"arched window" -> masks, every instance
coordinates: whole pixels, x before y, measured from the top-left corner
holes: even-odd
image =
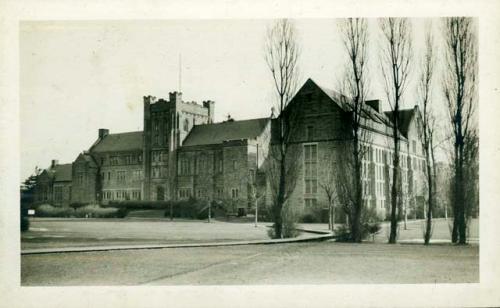
[[[189,120],[186,118],[184,121],[184,131],[188,132],[187,131],[189,130]]]

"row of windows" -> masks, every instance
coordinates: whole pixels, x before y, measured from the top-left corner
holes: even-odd
[[[139,190],[105,190],[107,191],[103,191],[103,199],[106,200],[140,200],[141,198],[141,191]]]
[[[161,166],[163,167],[159,167],[155,166],[154,168],[153,166],[151,170],[152,174],[152,178],[164,178],[168,176],[168,171],[167,167]]]
[[[209,157],[205,156],[201,156],[195,159],[182,158],[179,160],[179,164],[178,175],[190,175],[194,173],[195,175],[211,173],[210,172],[211,167],[209,161]],[[223,164],[222,155],[217,155],[214,168],[217,173],[223,173]],[[230,166],[230,170],[235,171],[238,169],[238,160],[232,160]]]
[[[373,161],[372,160],[376,163],[383,163],[392,164],[394,160],[394,152],[377,147],[373,146],[362,145],[360,150],[363,155],[364,153],[363,160]],[[414,169],[423,170],[421,167],[421,163],[425,165],[425,160],[420,158],[412,157],[411,162],[415,165]],[[400,153],[400,161],[401,167],[408,168],[408,154]],[[412,153],[416,153],[415,149]]]
[[[166,145],[168,142],[168,132],[167,134],[169,124],[167,119],[166,117],[162,119],[159,118],[155,119],[153,119],[152,126],[154,134],[153,137],[153,145],[157,146],[160,145]],[[163,132],[162,136],[164,137],[162,138],[161,139],[160,133],[161,130]],[[160,130],[160,123],[163,122],[163,126]]]
[[[109,166],[110,165],[114,166],[119,165],[123,165],[138,164],[142,163],[142,154],[127,154],[125,155],[115,155],[109,156]],[[106,157],[101,157],[101,165],[107,165],[108,161]]]
[[[152,151],[152,162],[167,162],[168,160],[168,152],[166,151]]]
[[[163,135],[163,138],[159,137],[161,136],[157,134],[155,134],[153,138],[153,145],[156,146],[166,145],[168,142],[168,136],[167,134]]]
[[[54,186],[54,199],[56,202],[60,202],[63,201],[63,187],[61,186]],[[72,191],[71,187],[68,187],[68,199],[71,200],[71,197]]]
[[[179,188],[178,193],[179,198],[183,199],[192,197],[192,189],[190,188]],[[200,199],[206,198],[207,196],[207,190],[205,189],[198,189],[196,192],[196,197]],[[237,188],[232,188],[231,191],[231,198],[234,199],[238,199],[239,197],[239,189]],[[221,188],[216,189],[217,198],[219,198],[220,199],[224,197],[223,192],[225,191]]]
[[[120,170],[116,171],[112,171],[102,172],[101,175],[101,179],[102,183],[110,183],[116,179],[116,183],[118,183],[122,184],[127,182],[127,178],[131,177],[132,182],[133,181],[138,181],[143,179],[143,171],[141,170],[133,170],[131,171]]]

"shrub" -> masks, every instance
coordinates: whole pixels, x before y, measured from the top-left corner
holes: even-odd
[[[74,211],[70,208],[62,207],[54,207],[51,205],[47,204],[43,204],[39,206],[38,206],[35,212],[36,216],[43,217],[71,217]]]
[[[98,205],[89,205],[76,209],[74,215],[76,217],[81,217],[104,218],[123,218],[127,216],[130,210],[124,207],[120,208],[102,207]]]
[[[318,223],[319,221],[316,216],[311,213],[305,213],[301,218],[301,222],[304,223]]]
[[[102,208],[98,206],[100,205],[86,205],[75,210],[74,215],[76,217],[83,217],[104,218],[111,218],[116,217],[116,213],[118,212],[118,208]]]
[[[129,209],[125,208],[118,208],[116,214],[116,218],[125,218],[129,213]]]
[[[328,215],[328,208],[315,207],[317,208],[312,208],[307,210],[300,218],[299,221],[303,223],[328,223],[329,218]]]
[[[27,216],[21,216],[20,226],[21,232],[24,232],[29,230],[30,222]]]
[[[84,206],[88,205],[87,203],[79,202],[72,202],[69,206],[75,210]]]
[[[283,211],[282,218],[282,237],[285,238],[292,238],[297,236],[301,233],[296,228],[296,223],[298,219],[298,216],[296,212],[292,209],[288,207],[285,207]],[[277,238],[275,231],[274,224],[272,228],[268,230],[268,236],[272,238]]]
[[[361,219],[360,231],[362,240],[366,239],[369,235],[373,236],[381,230],[380,219],[374,207],[368,207],[364,209]],[[343,224],[334,231],[337,237],[335,241],[344,242],[352,242],[351,230],[347,224]]]
[[[339,242],[350,242],[352,241],[351,234],[349,227],[345,224],[343,224],[334,230],[334,232],[336,236],[336,241]]]
[[[160,209],[168,209],[171,201],[150,201],[130,200],[126,200],[124,201],[109,201],[109,203],[105,205],[102,205],[102,207],[121,208],[126,208],[130,210],[137,210]],[[180,200],[176,202],[181,202]]]
[[[76,217],[81,218],[85,217],[102,218],[123,218],[127,216],[129,211],[127,208],[114,208],[108,207],[104,208],[96,204],[79,206],[78,208],[74,209],[66,207],[61,208],[52,206],[47,204],[44,204],[37,207],[36,212],[35,212],[37,216],[42,217]]]

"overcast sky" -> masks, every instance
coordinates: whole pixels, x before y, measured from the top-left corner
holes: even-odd
[[[109,128],[111,133],[142,130],[143,96],[148,95],[165,98],[179,87],[179,55],[182,54],[182,83],[183,101],[215,100],[215,121],[222,121],[229,113],[235,120],[269,116],[273,98],[271,77],[264,60],[263,43],[267,27],[273,20],[228,20],[115,21],[25,22],[21,24],[20,45],[21,155],[21,178],[25,178],[33,172],[35,166],[46,168],[52,159],[58,159],[60,163],[70,163],[96,140],[98,128]],[[295,20],[301,51],[299,63],[302,83],[310,77],[325,87],[335,89],[342,72],[344,60],[344,51],[334,19]],[[380,65],[378,54],[379,31],[375,20],[370,20],[371,49],[370,54],[371,98],[385,99],[381,82]],[[423,43],[423,30],[427,20],[413,19],[415,59],[419,58]],[[409,107],[414,105],[414,93],[410,87],[406,103]],[[439,21],[433,21],[435,28],[439,25]]]

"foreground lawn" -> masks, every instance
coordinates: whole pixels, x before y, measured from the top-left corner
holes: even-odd
[[[149,244],[163,244],[247,240],[257,240],[268,239],[267,229],[263,224],[256,229],[252,223],[229,223],[212,220],[211,224],[204,221],[185,221],[177,220],[171,221],[167,219],[155,220],[131,219],[69,219],[31,218],[30,231],[21,234],[21,249],[89,246]]]
[[[408,220],[405,230],[403,221],[399,223],[399,232],[398,241],[405,242],[423,243],[423,237],[425,226],[424,220]],[[447,220],[443,218],[439,218],[437,219],[433,219],[433,229],[431,241],[440,242],[451,242],[451,230],[453,221],[452,217]],[[468,236],[470,244],[478,244],[479,240],[479,219],[472,219],[468,227]],[[373,239],[371,238],[367,239],[367,241],[374,241],[378,243],[387,243],[389,237],[390,229],[389,230],[390,224],[387,222],[382,222],[380,231]],[[299,224],[299,226],[315,230],[328,230],[328,224]]]
[[[229,284],[314,284],[337,283],[458,283],[479,281],[479,245],[462,246],[442,245],[425,246],[421,245],[393,245],[374,243],[352,244],[344,244],[328,241],[319,242],[287,244],[165,249],[30,255],[21,255],[21,282],[23,286],[32,285],[179,285],[185,284],[198,285]]]

